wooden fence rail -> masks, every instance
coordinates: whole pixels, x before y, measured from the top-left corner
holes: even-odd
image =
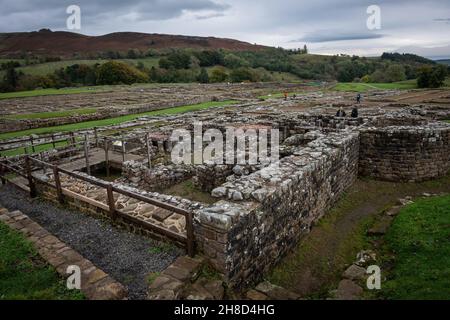
[[[56,189],[58,200],[61,204],[65,202],[65,197],[60,178],[62,173],[76,179],[92,184],[105,190],[107,197],[107,205],[109,209],[109,215],[113,221],[119,217],[152,232],[163,235],[168,238],[185,244],[189,256],[193,257],[195,253],[195,243],[193,223],[193,213],[190,211],[127,190],[122,189],[110,183],[95,179],[85,175],[63,169],[57,166],[29,156],[25,156],[25,167],[22,172],[18,169],[14,168],[4,160],[0,160],[0,177],[3,184],[7,181],[14,183],[13,179],[8,179],[5,174],[9,171],[27,179],[31,198],[37,197],[36,185],[36,181],[52,187]],[[184,216],[186,220],[186,236],[154,224],[139,219],[117,209],[115,205],[114,192],[155,206]],[[53,171],[55,184],[51,184],[33,175],[33,163],[42,168],[47,168]]]

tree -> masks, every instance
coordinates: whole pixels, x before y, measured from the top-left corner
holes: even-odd
[[[209,83],[209,76],[207,70],[204,68],[202,68],[199,75],[198,74],[197,80],[201,83]]]
[[[18,86],[19,76],[20,76],[13,67],[11,67],[6,70],[2,85],[2,91],[14,91],[16,90]]]
[[[231,81],[234,82],[250,81],[254,82],[256,80],[255,77],[254,73],[248,68],[241,67],[243,68],[234,69],[230,75]]]
[[[228,77],[228,75],[224,68],[222,67],[217,67],[212,70],[211,78],[210,76],[210,82],[214,83],[218,83],[225,82]]]
[[[403,81],[406,80],[405,68],[403,66],[394,64],[395,65],[389,65],[385,72],[386,76],[386,82],[392,83],[393,82]]]
[[[429,66],[425,66],[420,68],[418,72],[418,77],[417,84],[419,88],[436,88],[440,87],[444,84],[447,74],[447,68],[442,65],[438,65],[433,67]]]
[[[110,85],[115,84],[131,84],[139,82],[144,82],[148,81],[148,77],[143,73],[135,68],[126,64],[122,62],[116,61],[110,61],[103,64],[98,68],[97,73],[97,84],[106,84]]]

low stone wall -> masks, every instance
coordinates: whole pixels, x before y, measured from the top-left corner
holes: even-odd
[[[128,182],[132,184],[143,188],[147,190],[161,190],[179,183],[192,177],[194,173],[192,166],[170,164],[172,165],[158,165],[149,169],[146,164],[134,161],[129,161],[122,164],[122,177]]]
[[[308,233],[312,225],[325,214],[330,207],[355,180],[358,172],[359,132],[347,131],[333,133],[309,143],[306,147],[299,147],[293,155],[280,160],[279,164],[273,164],[259,171],[231,182],[226,183],[219,188],[225,189],[224,199],[209,207],[195,212],[195,226],[198,246],[213,266],[226,276],[230,285],[235,287],[244,286],[258,280],[280,260],[284,254],[295,246],[302,235]],[[231,197],[234,201],[225,200]]]
[[[361,130],[361,144],[359,172],[361,176],[366,176],[378,179],[390,181],[398,181],[417,182],[440,177],[445,175],[450,169],[450,125],[435,123],[424,125],[420,124],[415,126],[399,126],[371,127]]]

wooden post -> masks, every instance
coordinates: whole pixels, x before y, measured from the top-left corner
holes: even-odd
[[[116,213],[115,202],[113,192],[113,188],[112,184],[108,184],[107,187],[107,194],[109,210],[110,215],[113,220],[116,218]]]
[[[32,152],[34,155],[35,151],[34,142],[33,136],[30,136],[30,140]]]
[[[27,155],[28,155],[28,150],[26,146],[24,148],[24,154]]]
[[[149,133],[147,133],[145,137],[146,141],[147,154],[148,162],[148,168],[151,169],[151,147],[149,139]]]
[[[72,131],[69,133],[72,146],[73,147],[75,146],[76,140],[75,142],[74,132]]]
[[[44,158],[43,153],[40,153],[40,159],[43,163],[44,162]],[[42,165],[43,174],[46,174],[46,166],[44,165]]]
[[[123,135],[121,138],[122,152],[122,158],[124,164],[125,161],[125,152],[126,154],[125,143]]]
[[[25,164],[26,168],[27,176],[30,192],[30,196],[31,198],[35,198],[37,195],[36,187],[34,182],[31,169],[31,165],[29,156],[26,156],[25,159]]]
[[[6,171],[1,160],[0,161],[0,176],[2,185],[5,185],[6,184],[6,180],[4,176],[4,175]]]
[[[86,166],[87,174],[90,175],[91,175],[91,170],[89,160],[89,143],[88,136],[89,135],[85,134],[84,144],[85,158],[86,162]]]
[[[94,133],[96,148],[100,147],[99,146],[99,142],[98,137],[97,127],[94,127]]]
[[[56,147],[55,138],[54,139],[54,135],[52,132],[51,137],[53,149],[57,148]]]
[[[104,142],[105,159],[106,173],[107,177],[111,176],[110,175],[109,158],[109,142],[107,138],[106,139],[105,137]]]
[[[190,257],[194,257],[195,255],[195,246],[194,242],[195,240],[194,236],[193,223],[193,213],[189,211],[189,214],[185,216],[186,221],[186,225],[187,245],[187,252]]]
[[[64,202],[64,197],[60,180],[59,169],[55,164],[53,167],[54,178],[55,180],[55,185],[57,193],[58,200],[60,204],[63,204]]]

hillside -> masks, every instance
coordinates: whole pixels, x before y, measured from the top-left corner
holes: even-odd
[[[145,52],[150,49],[159,50],[173,48],[214,49],[224,49],[232,51],[257,51],[267,47],[252,44],[236,40],[211,37],[200,37],[176,35],[152,34],[129,32],[120,32],[99,36],[89,36],[75,33],[58,31],[55,32],[45,29],[38,32],[0,33],[0,57],[15,57],[20,55],[25,52],[37,55],[48,55],[69,58],[77,55],[96,54],[100,52],[114,51],[117,52],[126,52],[130,49],[137,49]]]

